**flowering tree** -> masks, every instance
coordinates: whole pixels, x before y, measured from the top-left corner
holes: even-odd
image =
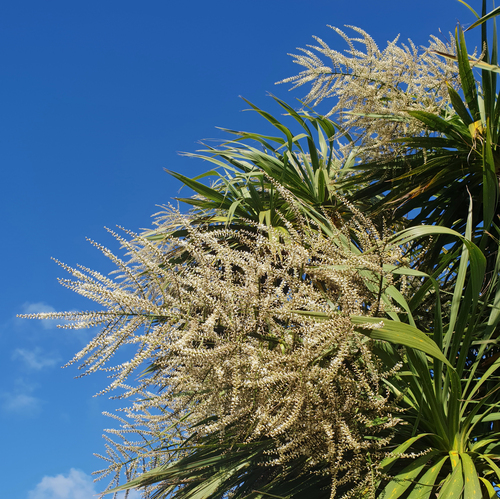
[[[40,314],[36,317],[72,320],[71,328],[102,326],[101,333],[74,358],[87,373],[102,369],[113,372],[112,385],[128,402],[116,430],[109,430],[105,474],[113,477],[107,492],[139,488],[150,498],[259,498],[274,497],[495,498],[494,484],[500,480],[498,427],[500,399],[498,334],[500,293],[498,239],[498,152],[500,106],[496,91],[496,47],[489,53],[485,24],[499,9],[487,13],[486,1],[475,25],[482,25],[484,48],[480,57],[469,56],[461,27],[449,47],[434,37],[426,51],[392,41],[382,52],[364,31],[352,27],[361,38],[352,38],[334,28],[348,45],[347,53],[332,50],[321,40],[293,58],[306,70],[283,82],[313,83],[304,103],[315,104],[332,97],[335,103],[325,117],[308,110],[297,111],[276,98],[300,133],[264,111],[251,106],[280,131],[276,137],[234,131],[237,140],[196,154],[221,168],[211,187],[178,174],[172,174],[198,193],[185,201],[193,207],[185,216],[168,206],[158,216],[155,229],[143,234],[115,235],[125,253],[123,260],[96,244],[118,267],[113,279],[82,267],[74,269],[61,264],[74,277],[61,283],[103,306],[95,312]],[[110,367],[111,356],[126,344],[136,345],[136,353],[127,361]],[[142,371],[140,381],[130,385],[130,375]],[[481,70],[481,84],[476,82],[475,68]],[[124,474],[128,483],[118,485]]]

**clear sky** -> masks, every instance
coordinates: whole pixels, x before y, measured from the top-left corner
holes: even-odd
[[[198,140],[225,137],[215,126],[252,131],[266,130],[254,112],[240,112],[248,107],[239,95],[275,113],[280,113],[266,93],[271,92],[291,103],[305,94],[273,83],[299,71],[286,54],[311,42],[313,33],[323,38],[334,48],[344,48],[342,40],[325,26],[355,24],[370,33],[382,48],[398,34],[424,45],[431,34],[446,36],[458,22],[471,23],[471,13],[456,0],[382,1],[292,0],[214,1],[123,0],[47,1],[19,0],[3,4],[0,19],[0,75],[1,247],[3,293],[0,302],[0,412],[2,497],[13,499],[85,499],[102,490],[103,483],[92,484],[90,473],[104,466],[92,453],[104,453],[103,429],[114,425],[102,412],[112,410],[120,404],[93,395],[106,386],[105,376],[97,375],[76,380],[77,368],[60,369],[90,338],[89,334],[56,329],[53,324],[14,318],[17,313],[89,309],[95,306],[58,285],[56,278],[67,276],[50,258],[56,258],[71,265],[79,263],[106,273],[111,269],[105,258],[85,240],[85,236],[117,249],[104,227],[124,226],[132,230],[149,227],[157,206],[177,195],[180,185],[162,170],[166,168],[193,176],[208,168],[203,162],[178,156],[178,151],[196,151]],[[480,9],[479,0],[471,0],[475,9]]]

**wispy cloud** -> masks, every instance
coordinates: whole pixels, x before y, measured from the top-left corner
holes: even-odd
[[[99,494],[91,477],[81,470],[72,468],[67,475],[61,474],[54,476],[44,476],[34,489],[28,492],[28,499],[89,499]],[[131,491],[128,496],[128,499],[140,499],[141,495],[136,491]],[[118,496],[121,499],[124,497],[124,492]]]
[[[0,399],[2,402],[2,407],[4,411],[14,413],[22,414],[26,416],[35,416],[40,412],[41,406],[41,400],[31,395],[24,393],[14,393],[7,392],[0,394]]]
[[[13,352],[12,357],[13,360],[22,360],[26,365],[28,367],[33,370],[40,370],[46,367],[52,367],[58,365],[60,361],[59,357],[52,356],[45,353],[43,351],[40,347],[36,347],[35,349],[31,350],[18,348]]]
[[[42,404],[42,400],[32,395],[32,393],[36,387],[34,384],[30,384],[21,378],[16,380],[15,385],[12,391],[6,391],[0,392],[0,403],[1,407],[4,412],[11,413],[25,417],[33,417],[38,415],[41,409]]]

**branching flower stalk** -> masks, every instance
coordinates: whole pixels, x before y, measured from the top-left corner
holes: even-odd
[[[60,280],[63,285],[103,306],[103,311],[38,314],[31,318],[73,321],[60,327],[73,328],[100,326],[102,330],[69,364],[78,362],[86,374],[100,369],[110,373],[113,381],[102,393],[121,387],[120,397],[134,400],[118,420],[121,428],[107,431],[108,467],[102,474],[113,474],[115,486],[121,472],[129,478],[170,460],[184,451],[176,448],[195,424],[198,436],[223,433],[230,427],[233,441],[245,444],[268,438],[275,440],[266,465],[281,466],[301,456],[309,457],[308,468],[325,462],[332,485],[332,498],[340,485],[363,484],[386,453],[382,450],[390,440],[398,420],[396,408],[383,387],[383,380],[391,375],[372,352],[372,341],[355,331],[348,316],[381,314],[390,304],[379,302],[382,265],[401,262],[401,253],[388,249],[370,222],[357,212],[350,223],[332,222],[333,237],[328,237],[301,219],[285,231],[250,223],[247,228],[233,228],[222,225],[194,225],[189,217],[170,208],[158,217],[155,233],[167,235],[156,240],[128,232],[129,240],[114,234],[129,258],[123,261],[101,245],[93,243],[118,266],[113,280],[83,267],[72,268],[60,263],[74,278]],[[131,359],[110,367],[112,355],[132,344],[137,348]],[[131,384],[129,378],[148,367],[146,374]],[[393,283],[390,273],[381,279],[386,287]],[[180,226],[186,230],[182,237],[171,236]],[[327,314],[328,319],[317,320],[315,313]]]
[[[344,52],[331,49],[320,37],[313,37],[318,44],[298,49],[301,53],[291,55],[295,63],[306,68],[298,74],[277,83],[293,83],[291,90],[311,83],[311,87],[303,102],[317,107],[325,98],[334,99],[334,103],[327,115],[339,121],[344,131],[356,135],[364,147],[364,155],[386,152],[389,144],[394,147],[393,138],[419,135],[425,132],[423,124],[417,120],[408,119],[407,111],[418,110],[443,115],[450,112],[448,85],[458,90],[460,83],[457,66],[454,62],[439,56],[436,52],[455,54],[455,41],[451,34],[448,44],[432,36],[428,47],[418,49],[410,39],[407,44],[399,44],[399,36],[387,44],[385,50],[380,50],[371,36],[358,27],[346,26],[360,36],[351,37],[338,28],[330,26],[349,46]]]

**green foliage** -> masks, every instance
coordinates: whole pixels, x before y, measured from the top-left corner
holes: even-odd
[[[210,220],[232,224],[251,221],[285,229],[285,221],[293,222],[297,220],[296,207],[291,207],[291,200],[297,203],[301,214],[319,224],[327,234],[331,232],[327,215],[339,209],[338,195],[343,193],[336,182],[355,157],[349,158],[343,166],[335,153],[333,138],[342,130],[333,121],[317,115],[305,113],[300,114],[283,101],[274,98],[284,111],[294,118],[299,125],[299,133],[295,133],[270,114],[249,103],[251,107],[274,126],[283,136],[266,136],[255,133],[226,130],[237,137],[220,148],[210,148],[188,156],[200,158],[210,162],[222,169],[222,173],[212,170],[192,180],[178,173],[169,172],[176,178],[195,191],[199,196],[178,199],[198,208],[201,213],[209,212],[199,220]],[[215,176],[216,180],[212,187],[208,187],[198,180],[209,175]]]

